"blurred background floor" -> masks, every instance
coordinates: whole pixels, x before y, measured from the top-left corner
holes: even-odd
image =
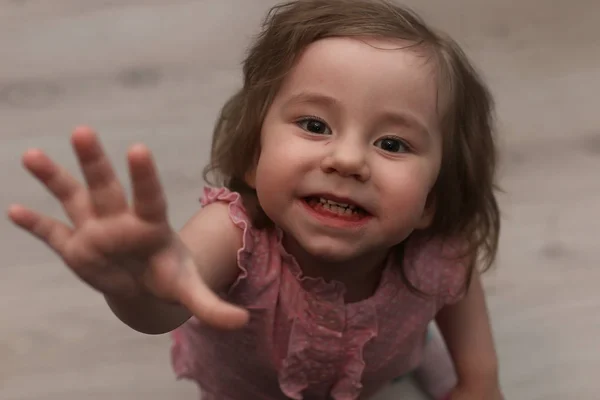
[[[501,183],[506,192],[500,197],[504,220],[498,266],[484,277],[501,363],[502,382],[507,399],[529,400],[600,399],[600,381],[595,377],[600,369],[600,267],[600,118],[598,94],[600,90],[600,2],[593,0],[455,0],[406,0],[422,15],[457,38],[483,71],[497,97],[502,155]],[[178,228],[197,208],[202,184],[201,169],[207,159],[211,129],[221,104],[240,83],[240,63],[247,44],[273,0],[0,0],[0,171],[0,206],[20,202],[57,216],[63,215],[54,200],[20,167],[20,156],[27,147],[41,147],[76,172],[76,163],[69,146],[69,135],[75,124],[89,124],[99,130],[122,179],[127,179],[124,157],[127,146],[141,140],[154,150],[167,191],[172,221]],[[0,224],[0,251],[4,260],[0,272],[0,396],[1,400],[194,399],[196,390],[190,384],[175,382],[169,365],[169,338],[138,335],[115,319],[99,297],[77,281],[47,249],[5,221]],[[409,386],[399,389],[407,400],[421,398]],[[400,399],[400,393],[383,397]]]

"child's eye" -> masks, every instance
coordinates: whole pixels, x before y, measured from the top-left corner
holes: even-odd
[[[410,150],[409,146],[402,140],[398,138],[391,137],[387,137],[378,140],[373,144],[385,151],[393,153],[400,153],[409,152]]]
[[[316,134],[323,135],[327,135],[331,134],[331,130],[324,121],[313,117],[308,117],[297,121],[297,125],[303,129],[311,133]]]

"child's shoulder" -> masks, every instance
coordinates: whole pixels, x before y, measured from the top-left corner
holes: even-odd
[[[179,236],[192,251],[206,251],[206,243],[212,243],[211,248],[224,248],[236,255],[242,247],[248,253],[254,249],[255,236],[259,233],[252,227],[251,219],[246,211],[240,194],[225,188],[206,187],[200,199],[201,207],[185,224],[179,232]]]
[[[265,234],[263,230],[255,228],[252,218],[245,205],[243,197],[239,192],[233,191],[226,187],[205,187],[199,201],[202,207],[201,212],[209,209],[218,208],[222,219],[226,219],[230,221],[239,228],[240,233],[244,238],[244,242],[248,241],[248,245],[254,237]],[[223,220],[222,223],[229,223]]]
[[[255,244],[259,242],[270,241],[275,232],[265,229],[257,228],[253,222],[252,216],[245,205],[243,196],[238,192],[232,190],[226,187],[204,187],[203,194],[200,198],[200,202],[203,210],[219,206],[221,218],[229,220],[221,222],[227,224],[230,220],[238,229],[239,233],[242,237],[243,247],[244,252],[250,252],[257,249]]]
[[[471,264],[465,250],[465,242],[457,238],[429,238],[415,236],[409,239],[405,246],[403,266],[407,276],[414,285],[420,290],[427,293],[433,293],[439,298],[441,303],[447,304],[457,302],[463,295]]]
[[[213,204],[220,204],[227,205],[231,218],[233,219],[250,223],[250,218],[244,205],[242,197],[240,193],[231,190],[225,187],[204,187],[203,194],[200,199],[200,202],[203,208]]]
[[[253,304],[254,301],[258,301],[259,296],[271,282],[269,280],[279,275],[275,272],[281,263],[271,261],[281,257],[281,237],[275,229],[261,229],[254,226],[251,215],[247,211],[242,194],[225,187],[205,187],[200,202],[204,211],[214,207],[220,208],[216,211],[220,216],[222,225],[235,225],[238,236],[235,250],[238,273],[235,281],[228,290],[228,295],[233,297],[245,304]]]

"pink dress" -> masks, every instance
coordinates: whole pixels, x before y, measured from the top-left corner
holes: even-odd
[[[449,244],[432,241],[421,244],[412,239],[407,243],[403,264],[408,278],[420,289],[436,296],[424,297],[413,294],[402,281],[398,265],[390,258],[375,294],[360,302],[345,304],[343,284],[303,276],[297,263],[281,244],[282,232],[253,229],[239,195],[224,188],[207,188],[202,199],[203,206],[217,201],[228,202],[231,219],[243,232],[243,245],[237,255],[240,272],[238,279],[223,297],[249,310],[251,317],[249,324],[240,331],[226,332],[213,329],[193,318],[173,332],[172,361],[177,377],[194,380],[200,387],[203,400],[292,399],[324,399],[347,400],[368,398],[392,380],[411,371],[419,364],[428,326],[440,308],[459,299],[465,275],[465,264],[443,257],[454,249]]]

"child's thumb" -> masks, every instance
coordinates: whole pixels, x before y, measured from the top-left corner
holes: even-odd
[[[183,282],[179,289],[180,296],[179,301],[183,305],[197,318],[205,323],[219,329],[232,330],[238,329],[242,327],[248,322],[249,316],[248,311],[225,301],[216,295],[202,280],[198,275],[194,274]]]

